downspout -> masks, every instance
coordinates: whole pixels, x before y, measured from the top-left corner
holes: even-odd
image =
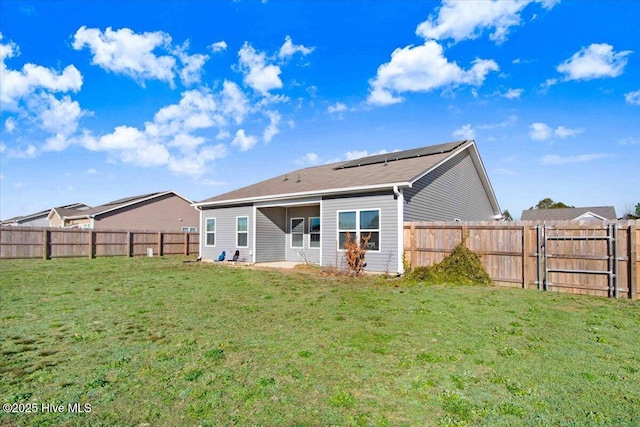
[[[402,275],[404,272],[404,266],[402,261],[403,257],[404,247],[404,210],[404,200],[403,193],[399,190],[398,185],[393,185],[393,190],[395,197],[397,201],[397,215],[398,219],[397,230],[398,251],[397,260],[397,270],[399,275]]]
[[[401,194],[398,188],[398,185],[393,185],[393,191],[397,199],[399,199],[401,195]]]

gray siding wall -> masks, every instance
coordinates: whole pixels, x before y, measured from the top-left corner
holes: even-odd
[[[181,232],[183,227],[198,227],[199,215],[198,211],[192,207],[189,202],[173,194],[166,194],[134,205],[96,216],[94,226],[95,230],[139,230],[172,231]],[[79,221],[79,223],[92,223],[89,219]],[[84,214],[81,210],[77,214]]]
[[[321,248],[310,248],[309,221],[309,217],[320,217],[320,205],[314,206],[291,207],[287,208],[287,215],[286,228],[287,232],[285,245],[286,249],[286,260],[303,262],[304,259],[299,250],[303,250],[308,260],[313,263],[320,264],[320,252]],[[304,218],[304,225],[303,248],[291,248],[291,218]],[[322,224],[321,225],[321,234],[323,233]]]
[[[460,219],[461,220],[494,220],[494,214],[487,194],[478,175],[476,168],[467,150],[465,150],[416,182],[413,187],[403,190],[405,204],[404,211],[404,221],[431,221]]]
[[[258,208],[256,211],[256,229],[258,230],[256,238],[256,262],[281,261],[285,259],[286,229],[286,208],[282,207],[269,207],[265,208]]]
[[[240,259],[246,261],[251,261],[250,251],[252,250],[253,242],[253,206],[250,205],[246,206],[221,208],[206,210],[202,211],[202,222],[200,225],[201,235],[201,255],[204,260],[217,260],[222,251],[226,252],[227,259],[231,259],[236,250],[240,250]],[[238,248],[236,237],[236,218],[240,216],[248,217],[248,247]],[[206,246],[206,218],[216,218],[216,228],[215,247]]]
[[[398,202],[394,197],[393,192],[388,192],[355,197],[329,198],[323,198],[322,205],[322,235],[321,239],[322,253],[322,264],[329,266],[346,267],[343,251],[337,251],[338,237],[337,223],[338,219],[338,211],[380,209],[380,251],[368,251],[365,257],[367,264],[365,271],[380,272],[389,272],[393,273],[399,271],[398,264]]]

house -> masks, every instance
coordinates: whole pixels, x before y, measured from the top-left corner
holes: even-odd
[[[490,220],[500,218],[501,212],[474,140],[455,142],[366,157],[354,160],[300,169],[193,204],[200,212],[200,255],[205,260],[215,260],[223,250],[229,255],[239,250],[242,258],[249,262],[288,261],[309,261],[324,266],[341,266],[343,262],[343,245],[348,233],[358,238],[371,235],[366,256],[367,271],[403,272],[403,221],[424,220]]]
[[[48,216],[52,209],[48,209],[33,214],[16,217],[2,221],[1,226],[20,226],[43,227],[49,227],[50,223],[49,222]],[[90,209],[90,207],[81,203],[75,203],[55,208],[53,209],[64,209],[68,211],[77,213],[79,211]]]
[[[559,208],[560,209],[533,209],[523,210],[520,220],[527,221],[574,221],[582,223],[599,222],[607,220],[616,220],[617,218],[614,206],[599,206],[597,207]]]
[[[47,217],[52,227],[97,229],[102,230],[144,230],[184,232],[197,230],[199,218],[198,212],[191,206],[193,202],[172,191],[164,191],[119,199],[108,203],[79,212],[64,208],[52,208]]]

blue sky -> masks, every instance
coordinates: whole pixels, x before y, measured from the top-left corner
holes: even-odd
[[[619,217],[640,201],[640,39],[637,32],[640,1],[352,1],[226,1],[5,1],[0,1],[0,217],[4,219],[74,202],[97,205],[126,196],[173,189],[194,202],[302,167],[468,138],[475,139],[501,207],[516,217],[545,197],[576,206],[614,205]]]

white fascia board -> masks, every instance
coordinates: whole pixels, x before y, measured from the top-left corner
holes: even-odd
[[[317,205],[321,202],[321,197],[314,197],[310,198],[287,200],[273,202],[273,201],[258,202],[254,202],[254,206],[258,208],[274,207],[293,206]]]
[[[395,185],[399,188],[410,187],[412,183],[406,182],[400,182],[398,183],[390,183],[365,186],[349,187],[316,191],[312,191],[264,196],[260,196],[245,198],[223,200],[221,201],[196,203],[192,205],[198,208],[221,206],[229,204],[269,202],[274,202],[273,206],[278,206],[278,201],[283,201],[305,197],[310,197],[314,196],[319,197],[326,195],[348,194],[372,191],[383,189],[387,189],[391,190]]]
[[[603,221],[607,219],[603,217],[592,212],[588,211],[589,212],[586,212],[573,219],[575,221],[584,219],[588,217],[589,217],[601,220]]]

